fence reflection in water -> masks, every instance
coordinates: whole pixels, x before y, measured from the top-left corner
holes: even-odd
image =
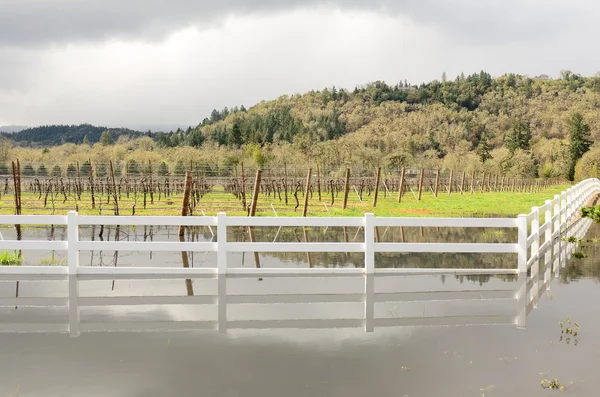
[[[259,278],[242,275],[181,274],[127,275],[4,275],[0,283],[0,305],[9,309],[0,318],[0,332],[64,332],[76,337],[80,332],[97,331],[216,330],[223,333],[233,329],[300,328],[362,328],[370,332],[379,327],[496,324],[512,324],[525,328],[528,314],[537,306],[540,297],[565,265],[576,245],[562,241],[559,236],[542,251],[527,273],[498,275],[476,271],[461,275],[427,273],[395,275],[373,274],[271,276]],[[592,222],[588,219],[581,219],[564,232],[563,237],[583,237]],[[185,278],[194,279],[196,295],[183,296]],[[21,292],[14,298],[14,286],[19,279]]]

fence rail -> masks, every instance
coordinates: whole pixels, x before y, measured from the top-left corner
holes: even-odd
[[[23,318],[0,324],[0,332],[63,332],[75,336],[87,331],[170,331],[207,329],[224,333],[231,329],[339,328],[360,327],[369,332],[379,327],[419,326],[489,325],[510,324],[525,329],[527,318],[553,279],[558,276],[577,244],[565,243],[557,239],[552,242],[550,253],[532,266],[531,272],[515,275],[511,282],[499,282],[483,287],[456,280],[454,284],[420,283],[421,277],[389,277],[385,275],[361,274],[363,269],[353,269],[352,277],[340,277],[324,280],[316,273],[311,277],[293,277],[275,282],[255,283],[253,269],[237,269],[244,278],[235,281],[236,272],[202,281],[201,295],[172,295],[179,293],[173,287],[181,284],[152,278],[133,288],[129,285],[116,296],[106,296],[105,292],[91,286],[79,287],[84,275],[91,268],[81,267],[78,276],[64,277],[50,289],[28,291],[24,296],[0,297],[0,307],[16,307],[39,316],[35,323],[21,322]],[[593,221],[584,218],[564,229],[564,236],[583,237]],[[20,275],[20,281],[46,282],[59,279],[46,275]],[[181,306],[196,309],[200,307],[217,309],[213,311],[200,310],[189,317],[175,315],[183,312]],[[171,270],[166,279],[176,279],[179,271],[191,269],[156,269],[160,271]],[[419,275],[433,276],[440,273],[421,268]],[[94,280],[111,280],[112,274],[95,275]],[[131,313],[144,313],[142,320],[132,318]],[[135,279],[139,273],[119,277],[125,279]],[[318,311],[310,311],[306,305],[318,305]],[[3,277],[0,282],[11,283],[11,277]],[[148,289],[158,291],[158,295],[148,295]],[[111,316],[105,316],[107,306],[111,308]],[[340,310],[338,303],[343,303],[346,310]],[[68,291],[63,290],[68,277]],[[152,310],[153,316],[146,315],[148,309]],[[170,312],[171,305],[180,306]],[[128,308],[119,313],[120,306]]]
[[[42,224],[67,225],[67,241],[7,240],[0,241],[0,249],[17,250],[67,250],[68,265],[64,267],[34,266],[0,266],[0,274],[84,274],[88,275],[127,274],[156,274],[180,271],[187,274],[327,274],[352,274],[358,271],[370,274],[378,272],[418,273],[419,269],[408,268],[396,269],[380,269],[376,267],[375,253],[481,253],[500,254],[517,253],[516,267],[512,269],[485,269],[497,273],[525,273],[529,268],[562,232],[577,218],[580,208],[600,193],[600,180],[593,178],[585,180],[547,201],[540,207],[533,207],[531,212],[514,218],[465,219],[461,218],[403,218],[377,217],[369,213],[363,217],[317,218],[295,217],[252,217],[230,216],[220,213],[213,217],[149,216],[88,216],[70,212],[65,216],[13,215],[0,216],[0,224]],[[79,266],[79,252],[95,250],[136,251],[217,252],[216,266],[212,268],[183,269],[136,267],[131,268],[115,267],[107,268]],[[227,267],[227,255],[231,252],[288,252],[303,253],[326,252],[345,252],[364,253],[365,267],[361,269],[328,268],[324,269],[309,268],[301,269],[232,269]],[[83,225],[145,225],[198,226],[217,227],[216,242],[125,242],[79,241],[79,228]],[[423,227],[518,228],[518,241],[511,243],[429,243],[377,242],[376,227]],[[227,228],[232,226],[255,227],[282,227],[293,226],[316,227],[360,227],[364,229],[364,242],[337,242],[319,243],[297,242],[227,242]],[[449,273],[457,273],[465,270],[443,269]],[[482,269],[465,269],[471,272]]]

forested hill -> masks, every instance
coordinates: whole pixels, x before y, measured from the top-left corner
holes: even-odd
[[[61,151],[59,147],[48,150],[80,160],[95,156],[103,161],[109,156],[116,161],[195,161],[207,165],[235,165],[241,161],[252,162],[261,167],[274,167],[286,164],[320,166],[335,169],[350,166],[371,169],[378,167],[396,169],[404,166],[449,169],[460,171],[491,171],[511,176],[579,178],[600,175],[600,145],[592,144],[600,138],[600,76],[588,78],[565,70],[557,80],[542,76],[533,78],[512,74],[494,77],[484,71],[467,76],[461,75],[454,79],[445,78],[418,85],[403,81],[393,85],[378,81],[351,90],[328,88],[303,94],[284,95],[275,100],[261,102],[252,107],[215,110],[194,128],[154,134],[135,140],[118,140],[119,136],[141,137],[144,133],[125,129],[111,129],[110,133],[102,134],[105,128],[88,125],[39,127],[4,135],[22,147],[27,143],[42,147],[70,142],[77,143],[102,144]],[[24,150],[12,154],[36,161],[47,161],[44,154]]]
[[[51,146],[69,143],[81,144],[85,142],[92,144],[100,141],[101,134],[108,129],[111,133],[112,139],[117,140],[119,136],[124,135],[128,137],[139,137],[144,135],[144,133],[124,128],[110,128],[85,124],[79,125],[52,125],[29,128],[10,134],[1,134],[17,143],[26,144],[32,146]]]
[[[159,134],[154,138],[160,146],[172,147],[185,145],[236,148],[252,143],[260,147],[262,161],[320,162],[330,166],[358,165],[370,168],[377,166],[391,167],[410,166],[440,167],[458,169],[500,168],[506,174],[536,176],[566,174],[573,163],[590,147],[590,138],[595,141],[600,137],[600,77],[585,77],[565,70],[557,80],[542,76],[534,78],[512,74],[493,78],[484,71],[466,77],[462,75],[454,79],[442,79],[414,86],[405,81],[392,85],[376,82],[349,90],[329,88],[300,95],[285,95],[273,101],[262,102],[247,110],[243,108],[216,110],[196,128],[169,134]],[[570,142],[574,130],[582,140],[583,145],[571,153]]]

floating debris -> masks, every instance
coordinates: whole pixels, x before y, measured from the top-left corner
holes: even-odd
[[[565,386],[560,384],[559,380],[556,378],[552,379],[543,379],[540,384],[543,389],[546,389],[559,390],[564,392],[565,388]]]
[[[579,340],[578,336],[579,332],[579,325],[576,321],[572,326],[572,322],[570,316],[567,316],[564,325],[561,321],[559,325],[561,329],[561,335],[559,339],[562,343],[563,338],[567,344],[570,344],[572,337],[574,341],[574,345],[578,345]]]

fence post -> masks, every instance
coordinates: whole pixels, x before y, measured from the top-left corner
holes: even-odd
[[[559,237],[560,238],[561,229],[560,224],[561,226],[560,205],[560,196],[555,194],[554,199],[554,203],[555,201],[554,208],[554,214],[556,217],[556,219],[554,223],[553,233],[558,231]]]
[[[561,206],[561,213],[560,217],[561,223],[561,231],[564,227],[566,230],[567,218],[567,195],[566,191],[563,191],[560,196]]]
[[[519,273],[527,272],[527,240],[528,234],[527,215],[521,214],[517,216],[518,234],[518,269]]]
[[[365,213],[365,226],[364,230],[365,242],[365,272],[368,274],[373,274],[375,269],[375,253],[374,249],[375,239],[375,218],[373,213]]]
[[[545,215],[544,222],[547,226],[545,230],[545,240],[544,244],[548,245],[546,249],[545,260],[545,264],[547,267],[550,263],[552,258],[552,243],[553,241],[552,236],[553,232],[552,211],[552,200],[545,200]]]
[[[217,267],[219,275],[223,274],[224,276],[227,272],[227,251],[226,247],[227,243],[227,234],[226,217],[226,213],[220,211],[217,215]]]
[[[531,231],[534,239],[531,245],[531,257],[535,257],[539,259],[539,243],[540,239],[539,232],[540,220],[539,207],[532,207],[532,211],[534,215],[531,225]]]
[[[79,265],[79,251],[77,246],[79,238],[77,218],[78,213],[73,211],[67,212],[67,246],[68,252],[67,256],[68,262],[69,286],[69,293],[68,297],[69,307],[69,332],[70,336],[74,337],[80,334],[79,328],[80,314],[78,299],[79,299],[79,282],[77,278],[77,273]]]
[[[67,237],[68,259],[68,275],[77,275],[77,269],[79,266],[79,253],[77,245],[79,238],[77,219],[78,213],[74,211],[67,212]]]

